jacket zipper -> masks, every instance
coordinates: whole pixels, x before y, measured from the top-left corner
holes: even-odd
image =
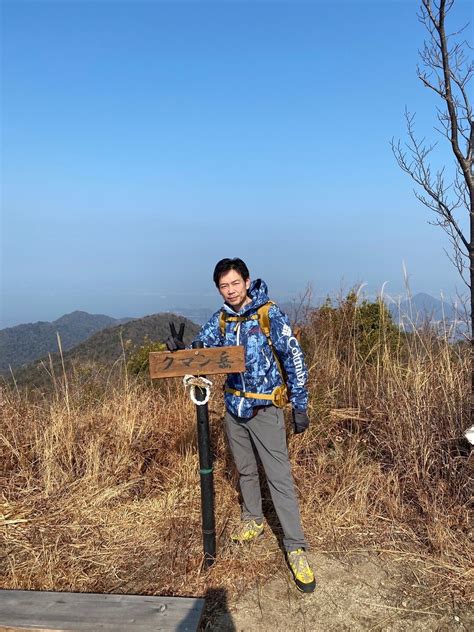
[[[236,343],[238,347],[240,343],[240,332],[241,322],[239,321],[237,328],[237,334]],[[242,410],[242,409],[244,402],[244,398],[241,398],[241,400],[238,405],[238,409],[237,413],[240,418]],[[243,373],[240,373],[242,384],[242,389],[244,393],[245,391],[245,384],[244,377]]]

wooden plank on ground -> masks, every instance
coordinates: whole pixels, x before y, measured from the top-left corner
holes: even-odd
[[[96,632],[100,631],[111,632],[196,632],[200,622],[204,605],[204,599],[132,595],[6,590],[0,590],[0,632],[16,632],[30,630],[49,632]]]
[[[228,346],[196,349],[187,349],[174,352],[150,352],[149,360],[150,375],[152,379],[183,376],[188,374],[196,376],[229,373],[240,373],[245,371],[245,354],[243,346]]]

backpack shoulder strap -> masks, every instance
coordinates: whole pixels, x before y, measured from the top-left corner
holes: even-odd
[[[272,346],[271,335],[271,326],[269,314],[270,309],[275,303],[270,300],[268,302],[258,308],[257,312],[259,324],[263,332],[267,338],[270,346]]]
[[[285,382],[284,372],[279,358],[271,338],[271,323],[269,313],[271,307],[276,304],[270,300],[260,307],[257,311],[258,319],[260,327],[265,336],[274,356],[277,366],[279,372],[282,378],[283,382]]]
[[[223,336],[225,335],[226,315],[224,311],[225,310],[221,310],[219,316],[219,326],[222,337]]]

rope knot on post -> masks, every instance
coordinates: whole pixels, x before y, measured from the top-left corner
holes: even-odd
[[[212,381],[206,378],[197,376],[189,375],[185,375],[183,379],[183,383],[186,389],[188,386],[190,390],[190,397],[192,401],[195,405],[200,406],[207,404],[209,400],[211,392]],[[206,391],[205,398],[202,400],[198,400],[195,395],[195,388],[197,387],[201,388]]]

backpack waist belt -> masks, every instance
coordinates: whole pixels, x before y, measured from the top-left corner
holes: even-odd
[[[284,384],[280,384],[282,385],[277,386],[271,394],[252,393],[238,390],[226,387],[224,392],[230,393],[239,397],[254,399],[267,400],[272,402],[276,407],[283,408],[288,402],[288,395],[287,388]]]

